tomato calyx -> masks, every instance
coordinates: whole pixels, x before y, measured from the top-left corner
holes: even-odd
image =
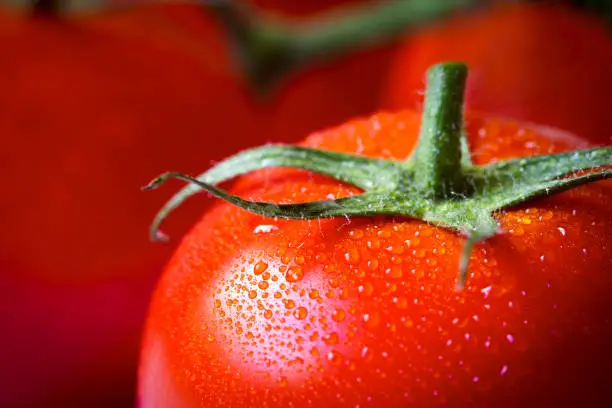
[[[217,0],[202,3],[203,7],[214,12],[227,32],[236,57],[254,86],[260,91],[267,91],[286,75],[306,65],[373,44],[380,44],[390,42],[412,27],[442,18],[455,11],[479,4],[479,0],[434,0],[421,2],[417,1],[395,0],[386,1],[376,5],[343,6],[312,19],[296,21],[283,21],[273,16],[255,12],[242,2],[231,0]]]
[[[604,166],[612,166],[612,147],[606,147],[555,154],[533,156],[507,160],[481,166],[472,163],[463,123],[463,97],[468,68],[462,63],[445,63],[432,66],[428,72],[424,111],[417,145],[406,161],[380,159],[295,146],[270,145],[244,151],[221,162],[196,178],[176,172],[162,174],[142,189],[154,189],[170,178],[182,179],[190,184],[173,196],[157,214],[150,229],[151,239],[162,240],[166,237],[158,230],[162,220],[187,198],[203,189],[211,194],[243,209],[263,216],[298,220],[335,217],[364,217],[378,215],[397,215],[411,217],[460,233],[467,238],[460,260],[457,284],[460,289],[464,286],[470,253],[474,244],[501,232],[497,222],[493,215],[496,211],[531,200],[564,191],[587,183],[612,177],[612,170]],[[344,198],[294,204],[281,204],[249,201],[228,193],[214,185],[252,171],[270,167],[289,167],[303,169],[329,176],[362,189],[364,193]]]

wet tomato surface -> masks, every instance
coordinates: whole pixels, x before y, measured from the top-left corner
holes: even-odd
[[[497,214],[504,233],[478,245],[472,254],[467,285],[462,292],[454,289],[462,237],[411,218],[387,217],[297,221],[277,220],[258,216],[221,202],[211,208],[184,239],[166,269],[153,298],[145,334],[140,373],[139,401],[142,407],[364,406],[553,406],[577,403],[587,407],[604,397],[612,382],[603,372],[612,362],[608,344],[612,328],[612,302],[608,294],[612,281],[610,273],[612,218],[606,203],[612,195],[612,184],[599,182]],[[420,121],[417,113],[405,111],[398,113],[382,113],[309,136],[304,145],[377,157],[405,158],[412,151]],[[548,129],[526,128],[520,124],[469,114],[466,125],[475,163],[484,164],[500,159],[568,150],[580,142]],[[232,192],[251,200],[291,203],[348,196],[360,191],[331,179],[298,170],[269,169],[239,179]]]

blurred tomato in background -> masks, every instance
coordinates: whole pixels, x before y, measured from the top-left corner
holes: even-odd
[[[422,105],[426,69],[436,63],[451,60],[463,61],[470,66],[466,95],[466,108],[472,109],[567,130],[597,143],[612,143],[612,135],[607,118],[612,101],[612,39],[609,28],[601,17],[560,2],[526,3],[501,3],[490,8],[454,18],[441,24],[436,24],[407,37],[398,49],[383,96],[382,106],[394,109],[404,107],[418,107]]]
[[[140,187],[161,171],[176,169],[196,173],[237,150],[271,141],[293,142],[309,132],[374,110],[390,50],[371,50],[299,74],[265,101],[257,99],[229,58],[223,32],[214,18],[195,5],[147,5],[102,13],[58,18],[3,12],[0,22],[0,169],[5,176],[0,215],[0,259],[3,333],[1,343],[0,406],[133,406],[140,332],[151,290],[174,245],[151,244],[147,235],[148,224],[168,195],[140,192]],[[167,232],[178,239],[209,203],[206,197],[198,197],[167,224]]]

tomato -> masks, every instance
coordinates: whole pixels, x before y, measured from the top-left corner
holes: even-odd
[[[460,60],[470,64],[471,70],[467,93],[467,106],[474,109],[521,120],[562,128],[598,143],[609,144],[612,140],[608,125],[608,107],[612,101],[612,79],[608,74],[612,61],[612,39],[605,24],[596,17],[560,5],[520,3],[500,5],[455,18],[444,23],[431,26],[406,38],[398,50],[383,96],[382,106],[390,108],[419,107],[421,102],[425,70],[432,64],[447,60]]]
[[[291,221],[258,216],[226,203],[216,203],[183,239],[159,282],[150,307],[141,355],[139,398],[141,407],[348,406],[553,406],[594,406],[605,399],[612,382],[607,373],[612,363],[608,340],[612,334],[611,263],[612,216],[606,203],[612,198],[612,183],[598,182],[498,213],[503,233],[477,245],[472,256],[469,282],[463,291],[456,291],[454,285],[463,238],[454,233],[417,220],[399,217],[349,218]],[[303,145],[373,157],[404,159],[413,150],[420,123],[419,115],[412,111],[378,114],[310,135]],[[474,162],[483,164],[507,158],[565,151],[584,143],[561,131],[517,123],[478,114],[468,114],[466,125]],[[232,193],[253,201],[295,203],[350,196],[361,190],[302,170],[268,168],[240,178]]]
[[[154,245],[146,237],[151,214],[162,202],[138,191],[141,185],[152,173],[175,168],[196,170],[237,150],[273,139],[291,141],[312,130],[374,109],[380,79],[377,75],[389,54],[375,51],[364,65],[360,55],[301,74],[265,102],[256,99],[228,56],[222,32],[215,19],[194,6],[161,5],[66,20],[7,15],[0,25],[0,67],[1,75],[0,112],[0,168],[6,176],[0,214],[0,269],[4,278],[0,294],[10,302],[12,313],[3,314],[3,330],[14,334],[2,339],[3,360],[0,377],[10,383],[0,394],[1,406],[117,406],[132,403],[141,326],[153,284],[174,247]],[[193,206],[168,225],[173,234],[183,233],[208,200],[194,200]],[[339,91],[321,101],[321,92]],[[181,154],[188,145],[193,154]]]
[[[1,99],[0,129],[8,143],[2,155],[3,170],[16,175],[8,180],[7,190],[14,191],[2,223],[6,232],[2,247],[9,254],[27,262],[33,270],[45,270],[47,265],[62,265],[53,274],[71,279],[90,281],[122,269],[134,272],[144,256],[154,256],[146,271],[164,259],[163,251],[151,251],[153,245],[141,237],[149,221],[146,208],[153,210],[160,203],[150,202],[135,189],[148,174],[167,168],[187,167],[195,170],[236,150],[273,139],[291,141],[312,130],[373,109],[377,80],[368,81],[359,90],[355,85],[365,75],[380,68],[383,61],[357,66],[358,58],[303,74],[291,87],[280,89],[277,99],[260,107],[231,67],[218,28],[209,16],[194,14],[194,8],[167,7],[162,9],[150,8],[90,21],[69,21],[25,20],[3,37],[5,82],[6,98]],[[327,103],[310,103],[335,85],[342,96],[331,94]],[[205,153],[195,148],[192,158],[178,157],[186,144],[205,148]],[[53,242],[32,248],[30,237],[54,237]],[[38,179],[42,188],[32,189],[22,181],[34,178]],[[115,211],[117,197],[129,197]],[[66,263],[66,249],[77,248]],[[338,103],[350,94],[353,89],[351,103]],[[229,143],[217,143],[218,137],[231,138]],[[23,206],[21,198],[27,195],[31,205]],[[116,225],[129,225],[118,235]],[[106,256],[99,256],[99,248],[105,248]],[[45,211],[33,204],[44,203]],[[84,198],[92,205],[82,205]],[[82,273],[85,264],[89,273]]]

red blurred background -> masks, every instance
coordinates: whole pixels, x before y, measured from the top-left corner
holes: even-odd
[[[139,188],[157,174],[170,169],[195,174],[238,150],[272,141],[293,143],[313,131],[380,109],[419,105],[424,68],[443,59],[464,59],[479,74],[468,89],[469,107],[560,127],[601,143],[611,142],[606,115],[612,93],[612,48],[608,29],[602,19],[553,4],[523,8],[501,5],[502,9],[434,23],[389,46],[371,47],[303,70],[289,78],[264,99],[257,97],[230,56],[223,30],[213,16],[195,5],[155,4],[73,16],[36,15],[7,7],[0,9],[0,169],[3,185],[0,207],[0,274],[0,320],[4,334],[0,338],[0,407],[133,406],[140,333],[151,291],[177,240],[210,202],[205,196],[193,198],[170,218],[164,229],[175,239],[169,244],[152,244],[146,230],[156,211],[174,190],[170,186],[154,193],[142,193]],[[259,8],[287,16],[306,17],[340,4],[370,0],[250,0]],[[479,97],[494,88],[494,101]],[[572,41],[555,42],[561,36]]]
[[[0,338],[0,407],[77,406],[129,406],[133,404],[140,333],[150,293],[163,266],[181,235],[209,203],[205,196],[194,199],[172,217],[165,228],[175,239],[169,244],[152,244],[146,230],[156,211],[171,194],[171,187],[156,193],[142,193],[139,188],[160,172],[177,169],[195,174],[237,150],[271,141],[296,141],[309,132],[374,110],[390,51],[372,50],[302,73],[265,101],[258,100],[229,58],[224,36],[215,19],[196,6],[175,4],[142,6],[76,18],[33,17],[9,10],[0,13],[0,167],[4,183],[0,211],[1,322],[3,334]],[[320,10],[335,1],[261,1],[261,5],[283,12],[302,13]]]

